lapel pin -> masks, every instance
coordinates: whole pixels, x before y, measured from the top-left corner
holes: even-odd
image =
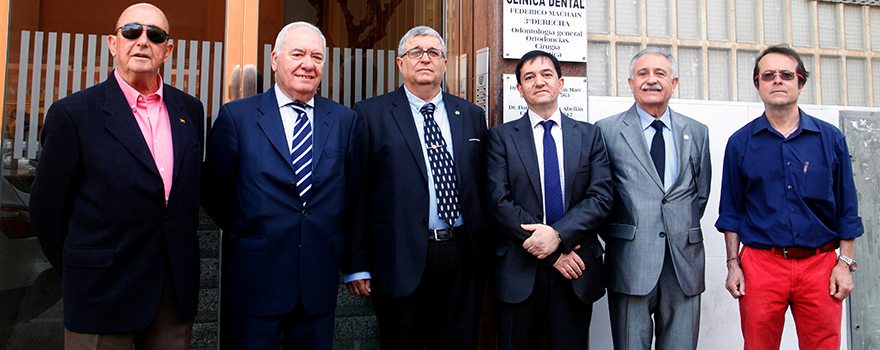
[[[456,110],[455,113],[456,115],[460,115],[460,111]]]
[[[184,124],[186,123],[184,119],[180,118],[182,119],[179,119],[181,123],[185,123]]]
[[[690,139],[689,135],[685,134],[684,136],[683,134],[683,138],[686,142],[687,141]]]

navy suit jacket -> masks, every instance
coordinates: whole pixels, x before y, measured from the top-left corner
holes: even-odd
[[[559,232],[562,242],[557,250],[542,261],[536,258],[522,247],[523,242],[531,236],[531,232],[521,229],[520,224],[543,223],[543,202],[542,185],[532,127],[527,113],[522,118],[490,129],[487,146],[487,165],[489,196],[489,214],[498,223],[501,233],[495,252],[498,258],[490,279],[490,295],[504,302],[517,303],[526,300],[532,291],[539,266],[551,266],[563,252],[567,253],[580,244],[580,249],[575,251],[582,259],[586,267],[583,275],[571,281],[575,293],[583,302],[593,302],[605,295],[602,274],[602,249],[596,230],[610,213],[612,202],[612,183],[609,161],[600,129],[591,124],[577,121],[562,115],[563,155],[565,189],[564,198],[565,215],[551,226]]]
[[[89,333],[107,333],[126,332],[144,328],[152,321],[158,309],[166,258],[170,260],[182,319],[193,319],[197,312],[200,261],[198,239],[199,187],[202,141],[203,106],[198,100],[168,85],[164,85],[164,98],[172,131],[174,159],[172,187],[166,207],[163,182],[143,135],[115,77],[111,75],[106,81],[55,102],[46,114],[41,140],[43,146],[31,194],[29,208],[33,227],[37,233],[45,254],[56,270],[62,273],[65,327],[74,332]]]
[[[355,114],[352,110],[320,96],[315,96],[313,119],[313,168],[310,198],[304,207],[295,185],[296,179],[274,89],[268,92],[224,104],[214,125],[204,169],[203,206],[224,232],[223,304],[234,312],[256,316],[282,315],[293,309],[300,299],[309,315],[327,313],[335,309],[343,242],[346,197],[353,195],[351,171]]]
[[[371,273],[371,288],[373,292],[396,297],[408,296],[415,290],[422,278],[427,257],[428,239],[429,193],[427,176],[431,176],[423,155],[423,141],[419,136],[404,88],[400,87],[396,91],[359,102],[355,107],[358,117],[359,168],[358,176],[362,180],[352,230],[347,238],[346,257],[343,268],[344,273],[367,271]],[[463,222],[467,230],[460,239],[471,240],[472,244],[483,245],[487,232],[484,210],[484,137],[486,129],[485,115],[482,109],[474,104],[444,92],[443,99],[449,120],[455,172]]]

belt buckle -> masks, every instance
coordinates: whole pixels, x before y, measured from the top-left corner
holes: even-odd
[[[794,257],[789,257],[788,254],[788,247],[782,247],[783,251],[783,256],[788,259],[794,259]]]
[[[434,240],[438,242],[448,241],[450,239],[448,233],[447,234],[446,238],[442,238],[442,240],[438,235],[438,231],[451,231],[451,228],[446,228],[448,229],[433,229],[432,231],[434,235]]]

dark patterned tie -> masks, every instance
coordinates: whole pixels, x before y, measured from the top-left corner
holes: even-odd
[[[546,213],[546,224],[551,225],[556,222],[564,216],[564,199],[562,194],[557,152],[555,141],[551,133],[552,127],[556,122],[548,120],[540,123],[544,128],[543,142],[544,182],[544,202]]]
[[[298,115],[295,123],[291,157],[291,161],[295,169],[296,183],[297,190],[304,205],[308,201],[310,193],[311,183],[312,157],[312,129],[305,110],[306,106],[296,102],[292,102],[288,104]]]
[[[437,208],[439,217],[451,228],[459,217],[460,207],[458,201],[458,193],[454,168],[453,160],[447,149],[445,141],[442,136],[440,130],[433,117],[435,107],[433,103],[427,103],[420,110],[424,117],[424,134],[426,146],[431,166],[432,175],[437,199]]]
[[[655,119],[650,125],[656,130],[652,140],[650,153],[662,184],[664,183],[665,165],[665,142],[663,136],[663,128],[664,124],[660,119]]]

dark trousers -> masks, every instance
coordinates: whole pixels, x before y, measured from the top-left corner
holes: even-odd
[[[394,297],[373,293],[373,300],[380,329],[380,346],[382,350],[433,349],[465,350],[475,348],[475,326],[475,280],[470,240],[459,238],[451,241],[441,242],[429,241],[425,270],[419,285],[411,295],[404,297]]]
[[[536,275],[534,288],[530,296],[522,303],[507,303],[496,300],[496,326],[498,350],[526,350],[543,349],[546,338],[550,350],[589,349],[589,332],[592,314],[592,303],[585,303],[575,294],[570,280],[566,279],[553,267],[539,266]]]
[[[221,344],[223,349],[291,349],[328,350],[332,348],[334,325],[334,312],[316,315],[307,314],[300,301],[295,308],[286,314],[274,316],[252,316],[241,314],[228,310],[224,310],[221,322]]]

